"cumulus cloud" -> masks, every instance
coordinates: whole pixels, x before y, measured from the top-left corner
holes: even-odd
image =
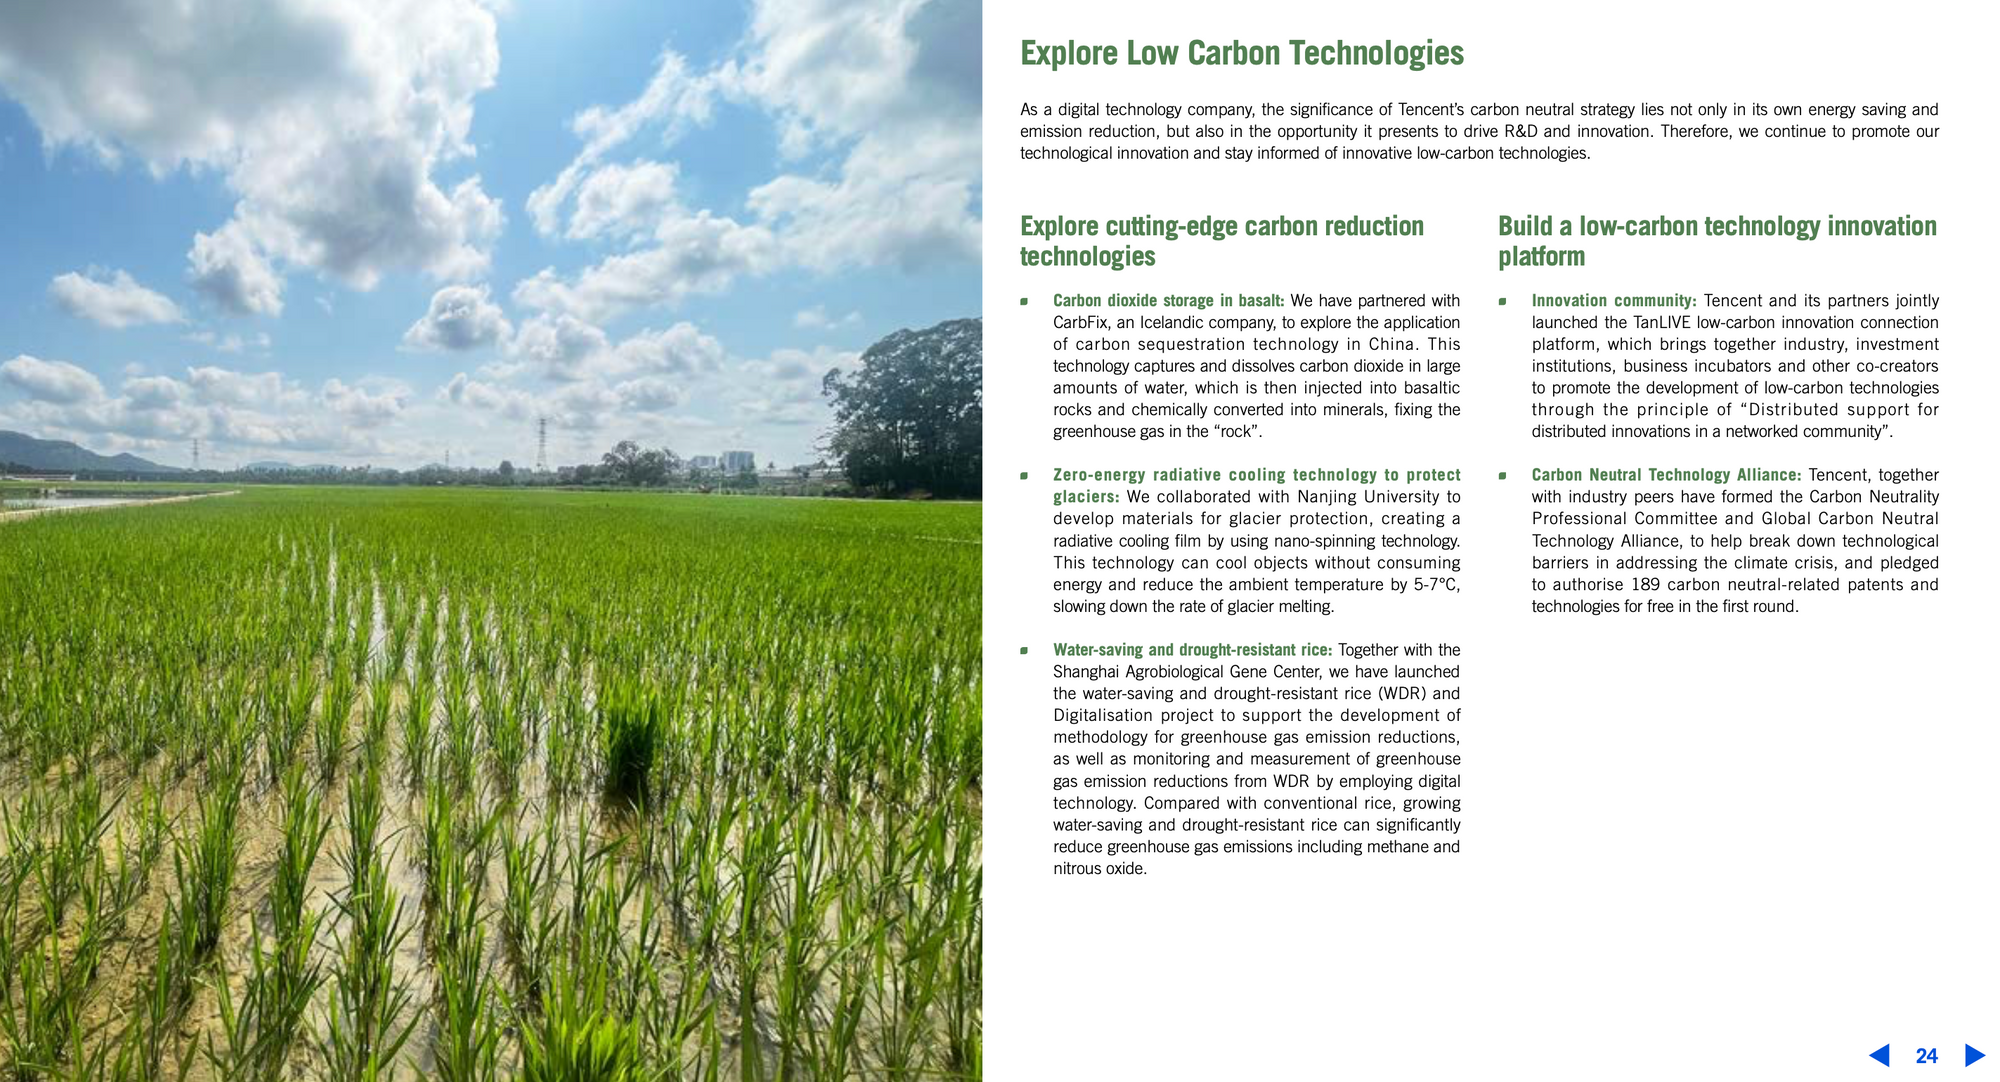
[[[369,377],[352,384],[333,378],[311,391],[275,372],[254,373],[209,366],[186,369],[185,378],[139,375],[126,377],[115,395],[90,373],[70,363],[22,356],[0,365],[0,381],[27,392],[28,398],[3,409],[6,419],[36,431],[123,449],[145,450],[198,437],[213,445],[359,456],[379,452],[384,446],[372,433],[399,419],[409,403],[409,390],[399,383]]]
[[[468,156],[473,97],[494,82],[499,65],[494,15],[478,0],[283,0],[261,5],[227,0],[73,0],[59,4],[9,3],[0,48],[0,87],[24,106],[50,148],[79,148],[111,163],[134,157],[157,174],[181,168],[215,169],[238,198],[231,219],[195,237],[189,255],[191,279],[203,295],[231,314],[277,314],[281,304],[280,265],[308,268],[353,287],[367,289],[389,270],[416,269],[446,278],[470,276],[484,269],[502,211],[474,177],[444,190],[433,176],[439,166]]]
[[[397,387],[373,393],[361,387],[351,386],[336,378],[327,380],[320,389],[320,399],[327,407],[353,425],[368,428],[379,427],[393,420],[403,412],[407,398],[407,390]]]
[[[478,411],[495,414],[516,422],[545,417],[555,428],[595,434],[616,418],[621,420],[636,399],[650,393],[662,401],[670,392],[662,387],[633,388],[630,392],[613,388],[594,378],[570,383],[547,395],[536,396],[520,388],[474,379],[461,372],[439,390],[437,398]]]
[[[657,411],[669,409],[679,406],[686,400],[685,388],[660,376],[648,376],[618,384],[613,390],[620,403],[632,409],[643,411]]]
[[[517,303],[542,310],[565,313],[597,323],[633,309],[680,301],[691,294],[720,292],[742,275],[764,273],[779,266],[777,238],[761,226],[749,226],[704,212],[660,221],[652,238],[658,244],[635,252],[613,256],[567,280],[548,268],[518,284],[512,296]]]
[[[686,59],[670,50],[663,52],[646,87],[636,99],[617,107],[591,106],[573,118],[571,128],[585,143],[577,157],[550,183],[531,193],[526,206],[539,232],[552,236],[562,233],[562,214],[565,204],[605,156],[647,130],[665,124],[665,141],[671,142],[687,126],[707,122],[711,115],[716,91],[722,80],[713,74],[693,74]]]
[[[103,396],[103,388],[96,376],[78,366],[62,361],[46,361],[23,353],[0,365],[0,378],[38,400],[57,403],[76,403]]]
[[[267,260],[259,253],[247,230],[234,222],[213,233],[198,233],[188,254],[189,278],[194,287],[224,313],[238,316],[261,315],[275,316],[282,313],[282,282]]]
[[[565,233],[571,240],[603,236],[630,237],[651,232],[669,213],[678,209],[676,165],[642,160],[631,165],[608,165],[588,174],[577,190],[575,208]]]
[[[607,368],[615,374],[642,372],[687,376],[712,372],[720,368],[727,352],[720,340],[702,332],[693,324],[683,321],[661,331],[645,330],[619,342]]]
[[[135,408],[153,410],[171,408],[190,399],[190,389],[184,384],[167,376],[129,378],[123,383],[122,390]]]
[[[438,397],[443,400],[480,410],[499,413],[516,420],[524,420],[533,414],[534,398],[528,392],[501,384],[473,379],[461,371],[438,391]]]
[[[586,364],[610,349],[609,338],[601,328],[565,314],[538,316],[523,324],[510,346],[511,355],[529,364],[550,379],[571,380],[582,377]]]
[[[735,403],[736,416],[745,422],[794,426],[823,423],[829,415],[821,387],[825,374],[834,368],[850,368],[859,361],[860,353],[819,348],[814,350],[778,349],[766,357],[745,362],[741,367],[745,376],[743,391]]]
[[[558,428],[594,433],[612,423],[626,423],[688,404],[693,383],[717,376],[728,360],[724,344],[687,321],[661,330],[645,330],[614,344],[601,329],[565,316],[541,316],[524,324],[509,349],[523,360],[516,366],[485,366],[479,379],[460,372],[436,392],[438,400],[516,421],[545,416]],[[562,382],[552,393],[536,394],[507,381],[527,370]]]
[[[486,286],[454,285],[439,289],[433,296],[426,314],[408,329],[403,338],[405,345],[422,349],[462,351],[498,344],[512,336],[513,329],[497,304],[492,303]]]
[[[706,70],[695,71],[683,55],[666,51],[641,96],[616,108],[593,107],[572,122],[585,147],[554,180],[533,192],[527,204],[537,229],[550,237],[627,239],[639,245],[566,278],[546,269],[516,286],[516,303],[600,321],[630,309],[678,303],[693,294],[720,291],[737,279],[793,266],[824,272],[857,266],[892,266],[909,270],[978,259],[980,239],[977,205],[980,161],[979,10],[978,0],[757,0],[744,48]],[[659,130],[665,143],[710,118],[718,98],[764,110],[780,130],[780,153],[795,161],[832,153],[836,164],[780,174],[749,192],[747,220],[687,206],[678,198],[672,164],[644,161],[622,165],[611,157],[643,133]]]
[[[166,296],[138,284],[126,271],[118,270],[106,278],[93,270],[89,276],[72,272],[54,277],[49,288],[50,297],[67,313],[115,329],[147,324],[181,323],[184,318],[178,306]]]

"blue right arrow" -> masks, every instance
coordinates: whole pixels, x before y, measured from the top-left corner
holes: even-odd
[[[1869,1054],[1870,1058],[1874,1059],[1886,1067],[1890,1065],[1890,1045],[1886,1044]]]
[[[1981,1059],[1985,1058],[1985,1053],[1978,1050],[1969,1044],[1965,1044],[1965,1065],[1969,1066]]]

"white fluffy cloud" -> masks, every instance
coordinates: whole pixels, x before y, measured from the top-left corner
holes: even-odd
[[[646,330],[620,342],[614,351],[609,368],[614,374],[647,373],[687,376],[715,372],[724,361],[726,352],[721,342],[684,320],[662,331]]]
[[[240,223],[232,222],[213,233],[197,233],[188,255],[189,279],[196,289],[227,315],[281,315],[283,282],[268,261],[258,252],[257,246]]]
[[[570,314],[595,323],[628,311],[664,303],[677,303],[691,294],[720,292],[741,275],[763,273],[779,266],[777,238],[765,227],[749,226],[704,212],[676,216],[657,223],[653,247],[611,257],[567,280],[547,268],[517,285],[512,298],[518,303],[543,310]]]
[[[400,387],[393,387],[372,393],[363,387],[351,386],[336,378],[327,380],[320,389],[320,399],[330,409],[345,419],[349,424],[365,428],[377,428],[392,421],[402,413],[407,400],[407,391]]]
[[[715,372],[727,356],[722,343],[687,321],[679,322],[663,330],[646,329],[615,343],[601,328],[566,314],[543,314],[524,323],[507,347],[512,365],[490,367],[494,376],[511,376],[525,370],[561,382],[646,375],[690,376]]]
[[[25,392],[27,398],[0,409],[0,418],[45,434],[81,440],[89,444],[142,451],[199,437],[209,444],[264,451],[295,451],[354,457],[379,453],[385,445],[373,434],[400,419],[410,402],[410,391],[398,382],[369,377],[352,384],[331,378],[312,391],[275,372],[251,373],[211,366],[189,368],[183,377],[128,375],[114,395],[91,373],[73,364],[21,356],[0,365],[0,380]]]
[[[95,376],[78,366],[62,361],[46,361],[23,353],[0,365],[0,378],[22,390],[35,399],[55,403],[76,403],[103,396],[103,387]]]
[[[763,358],[744,362],[742,369],[746,378],[733,406],[736,417],[745,422],[771,425],[796,426],[824,423],[828,416],[822,386],[825,374],[833,368],[851,368],[860,358],[857,352],[833,350],[822,347],[814,350],[780,349]]]
[[[603,236],[630,237],[652,232],[660,221],[677,209],[677,165],[641,160],[630,165],[609,164],[588,174],[576,191],[575,208],[564,234],[574,240]]]
[[[427,313],[405,333],[403,340],[407,346],[424,349],[462,351],[498,344],[512,336],[513,329],[499,307],[491,301],[488,289],[484,286],[454,285],[439,289],[433,296]]]
[[[513,294],[516,303],[600,321],[635,308],[677,303],[692,294],[719,291],[738,278],[795,266],[826,272],[854,266],[895,266],[909,271],[979,257],[980,229],[976,208],[980,162],[979,3],[972,0],[757,0],[743,50],[705,71],[694,71],[685,58],[668,50],[641,96],[619,107],[586,109],[572,124],[585,146],[554,180],[533,192],[527,205],[538,230],[551,237],[642,239],[641,246],[566,277],[548,269],[520,283]],[[719,97],[762,109],[779,126],[781,153],[794,160],[832,153],[838,164],[778,175],[748,194],[748,220],[686,207],[677,195],[672,165],[648,161],[621,165],[610,157],[643,133],[660,128],[669,143],[686,127],[708,122]]]
[[[614,419],[628,420],[631,409],[658,408],[636,405],[637,401],[651,394],[650,401],[663,401],[671,392],[664,387],[614,388],[595,378],[573,382],[548,395],[534,395],[520,388],[471,378],[460,372],[437,393],[440,399],[478,411],[496,414],[516,423],[544,417],[556,428],[585,433],[597,433]]]
[[[111,328],[120,329],[137,325],[179,323],[184,318],[178,306],[166,296],[140,285],[125,271],[119,270],[106,277],[93,270],[88,276],[73,272],[59,275],[50,282],[49,293],[59,307],[70,314]]]
[[[184,167],[219,171],[238,199],[231,219],[194,239],[189,255],[191,280],[204,295],[231,314],[277,314],[281,305],[280,265],[308,268],[355,288],[369,288],[387,271],[411,267],[450,279],[483,271],[502,213],[474,177],[442,189],[432,174],[439,166],[467,156],[473,97],[493,82],[499,66],[494,17],[478,0],[70,0],[58,3],[5,2],[5,33],[0,35],[0,87],[24,106],[49,146],[84,148],[110,162],[134,157],[158,174]]]
[[[691,74],[686,58],[670,51],[664,51],[646,88],[634,100],[616,108],[593,106],[575,116],[571,128],[585,143],[579,154],[551,183],[535,190],[528,199],[527,208],[539,231],[549,235],[561,234],[562,207],[605,156],[648,129],[665,124],[668,142],[689,125],[708,122],[719,80],[716,76]]]
[[[510,346],[510,354],[530,365],[547,378],[572,381],[583,376],[586,364],[609,350],[610,342],[605,332],[596,326],[565,314],[538,316],[523,324]]]

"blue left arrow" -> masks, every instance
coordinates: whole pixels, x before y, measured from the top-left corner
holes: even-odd
[[[1890,1044],[1885,1044],[1878,1049],[1868,1055],[1886,1067],[1890,1065]]]

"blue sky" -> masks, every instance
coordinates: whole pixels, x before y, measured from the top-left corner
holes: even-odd
[[[415,466],[451,454],[454,463],[533,462],[535,419],[549,417],[552,462],[588,461],[622,437],[692,455],[744,448],[783,465],[810,460],[828,419],[818,381],[891,330],[979,313],[979,9],[976,0],[784,0],[691,4],[445,0],[81,0],[63,5],[0,0],[0,426],[183,465],[197,436],[211,466],[262,460]]]

